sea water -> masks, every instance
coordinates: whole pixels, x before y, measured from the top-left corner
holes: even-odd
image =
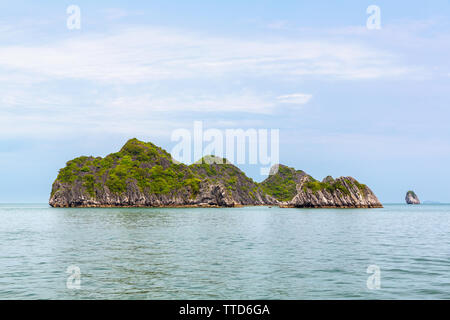
[[[290,209],[274,207],[210,208],[82,208],[56,209],[44,204],[29,205],[1,204],[0,209],[0,299],[450,299],[450,205],[387,205],[382,209]]]

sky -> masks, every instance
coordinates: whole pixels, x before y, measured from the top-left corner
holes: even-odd
[[[134,137],[154,143],[169,151],[175,146],[170,133],[181,128],[192,129],[194,121],[202,121],[205,128],[230,129],[278,129],[280,133],[280,162],[307,172],[316,178],[351,176],[368,185],[383,203],[402,203],[407,190],[415,190],[420,199],[450,203],[450,131],[448,123],[450,116],[450,3],[446,1],[272,1],[90,1],[28,1],[0,2],[0,202],[47,202],[58,171],[69,160],[82,155],[102,156],[118,151],[127,140]],[[80,29],[67,28],[67,9],[71,4],[80,7]],[[369,29],[366,24],[370,14],[366,10],[371,4],[380,8],[380,29]],[[256,181],[264,179],[255,165],[239,166]]]

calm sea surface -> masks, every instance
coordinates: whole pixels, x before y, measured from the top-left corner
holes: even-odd
[[[386,205],[384,209],[355,209],[351,210],[327,209],[286,209],[262,207],[199,209],[54,209],[44,205],[4,205],[0,206],[0,299],[432,299],[450,299],[450,205]],[[374,273],[366,273],[370,264],[380,268],[380,289],[368,290],[367,279]],[[80,289],[67,289],[76,285],[66,272],[71,265],[80,269]]]

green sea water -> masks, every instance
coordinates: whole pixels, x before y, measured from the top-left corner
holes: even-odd
[[[44,204],[30,205],[1,204],[0,209],[0,299],[450,299],[450,205],[387,205],[382,209],[281,209],[276,207],[147,209],[53,209]],[[369,266],[379,267],[379,289],[367,287],[367,280],[374,273],[366,273]],[[71,265],[79,269],[79,287],[67,270]]]

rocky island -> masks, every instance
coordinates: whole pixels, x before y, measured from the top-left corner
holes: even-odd
[[[151,143],[130,139],[119,152],[110,154],[104,158],[83,156],[67,162],[66,166],[60,170],[57,178],[53,184],[49,204],[54,207],[231,207],[249,205],[278,205],[282,207],[315,208],[325,207],[332,208],[378,208],[383,207],[372,191],[365,185],[350,177],[333,178],[329,176],[322,181],[318,181],[303,171],[294,169],[280,164],[272,168],[272,174],[260,184],[245,175],[241,170],[224,159],[208,156],[189,166],[175,161],[168,152]]]
[[[420,201],[418,197],[414,191],[408,191],[406,195],[405,200],[407,204],[420,204]]]

